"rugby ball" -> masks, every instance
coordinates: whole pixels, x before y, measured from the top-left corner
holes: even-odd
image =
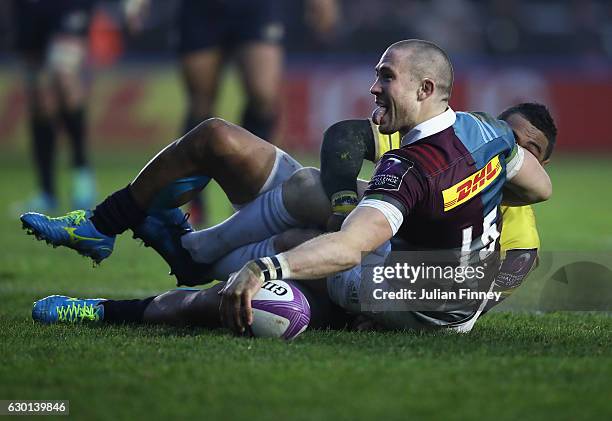
[[[289,340],[294,339],[306,329],[310,321],[310,306],[305,296],[295,285],[282,281],[266,281],[260,290],[252,299],[253,321],[250,332],[256,337],[277,337]]]

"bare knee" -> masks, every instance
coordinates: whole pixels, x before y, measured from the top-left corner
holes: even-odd
[[[236,129],[232,124],[220,118],[209,118],[200,123],[192,130],[177,142],[184,145],[188,154],[199,161],[206,160],[210,160],[228,153],[232,145],[232,132]]]
[[[322,231],[314,229],[299,229],[291,229],[282,233],[278,235],[274,238],[274,247],[277,253],[283,252],[291,249],[309,240],[322,234]]]
[[[290,214],[304,224],[315,225],[320,227],[324,227],[328,218],[331,213],[331,207],[320,180],[320,174],[319,169],[308,167],[296,171],[283,185],[283,200],[286,207]]]
[[[288,189],[310,195],[315,190],[321,188],[320,177],[320,172],[317,168],[311,167],[305,167],[299,169],[292,174],[289,179],[285,181],[285,189]]]

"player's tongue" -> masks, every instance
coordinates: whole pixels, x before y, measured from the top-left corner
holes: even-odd
[[[379,106],[373,111],[372,116],[372,121],[377,125],[381,125],[383,119],[387,112],[387,108],[384,106]]]

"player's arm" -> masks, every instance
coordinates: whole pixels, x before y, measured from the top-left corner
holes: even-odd
[[[390,154],[381,159],[366,191],[364,199],[345,221],[340,231],[318,237],[292,250],[275,256],[262,258],[249,262],[237,273],[230,278],[222,293],[223,297],[220,310],[224,324],[235,331],[242,332],[252,321],[251,299],[260,288],[264,281],[276,279],[317,279],[347,269],[360,263],[362,252],[370,252],[395,235],[401,226],[409,210],[422,200],[425,190],[423,179],[414,163],[404,156],[395,154]]]
[[[293,279],[318,279],[347,269],[360,263],[362,252],[371,252],[393,236],[393,232],[385,215],[379,209],[358,206],[346,219],[340,231],[319,236],[291,250],[280,255],[284,259],[289,275],[282,274],[284,278]]]
[[[289,251],[276,256],[263,258],[251,261],[229,279],[224,289],[220,292],[223,296],[220,308],[220,314],[223,324],[235,332],[242,333],[248,325],[252,325],[253,317],[251,302],[252,298],[259,290],[264,281],[272,279],[318,279],[347,269],[360,263],[362,252],[371,252],[393,236],[393,230],[385,214],[378,209],[360,206],[348,216],[340,231],[319,236]]]
[[[504,204],[510,204],[515,206],[532,204],[548,200],[552,194],[552,184],[549,176],[534,156],[529,152],[517,145],[517,151],[514,157],[511,158],[507,166],[507,181],[505,187],[509,194],[504,193]]]

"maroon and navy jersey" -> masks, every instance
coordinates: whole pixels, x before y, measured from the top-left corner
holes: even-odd
[[[400,148],[387,152],[380,160],[364,196],[363,206],[378,200],[389,202],[402,212],[403,220],[395,236],[394,250],[459,250],[472,253],[481,250],[493,251],[498,249],[502,222],[499,206],[502,198],[502,188],[507,178],[507,171],[520,165],[522,159],[512,131],[506,123],[483,113],[454,112],[449,109],[445,113],[418,126],[406,135]]]
[[[454,112],[449,109],[442,114],[418,125],[403,137],[401,147],[384,154],[376,168],[360,206],[377,208],[385,215],[393,231],[392,251],[411,251],[388,255],[385,264],[391,266],[398,262],[414,266],[422,265],[455,270],[469,266],[482,268],[482,275],[464,279],[451,275],[450,279],[441,274],[418,280],[418,287],[424,291],[444,290],[458,293],[467,286],[473,291],[489,291],[499,265],[499,239],[502,226],[501,202],[503,184],[519,170],[523,159],[523,153],[516,143],[512,130],[506,123],[483,113]],[[460,294],[441,300],[411,300],[410,305],[414,317],[429,326],[443,326],[469,330],[483,310],[487,301],[476,298],[462,299]],[[405,283],[388,280],[389,287],[403,288]]]

